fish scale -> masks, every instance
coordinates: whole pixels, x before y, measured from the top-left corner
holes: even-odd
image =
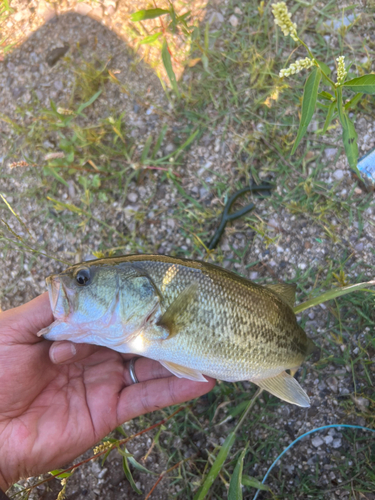
[[[77,342],[97,343],[124,352],[139,354],[159,361],[177,376],[203,381],[205,375],[227,381],[250,380],[281,398],[302,406],[308,406],[308,398],[296,380],[284,371],[298,367],[315,346],[297,322],[292,307],[294,300],[294,288],[290,285],[278,285],[262,286],[218,266],[199,261],[156,255],[134,255],[129,256],[101,259],[75,265],[60,274],[47,279],[52,307],[59,311],[70,311],[67,316],[55,314],[56,322],[42,332],[50,340],[68,339]],[[82,286],[77,283],[78,273],[85,273],[88,285]]]

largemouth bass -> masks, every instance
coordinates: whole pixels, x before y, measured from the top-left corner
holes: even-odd
[[[123,353],[133,353],[157,360],[176,376],[198,381],[206,381],[204,375],[230,382],[249,380],[281,399],[303,407],[309,407],[309,398],[294,377],[284,370],[295,371],[316,347],[297,323],[294,311],[295,286],[283,284],[262,286],[215,265],[199,261],[156,255],[131,255],[90,261],[70,267],[60,274],[49,276],[46,280],[55,322],[38,333],[50,340],[61,340],[105,346]]]

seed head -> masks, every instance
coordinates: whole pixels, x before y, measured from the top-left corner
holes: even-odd
[[[297,25],[291,21],[291,15],[288,11],[287,6],[285,2],[279,2],[272,5],[272,11],[275,18],[274,22],[282,29],[284,36],[290,35],[294,41],[298,42],[297,31],[296,32]]]
[[[347,72],[345,68],[345,56],[341,56],[336,59],[337,63],[337,81],[336,86],[337,86],[343,82],[347,74]]]
[[[60,107],[59,107],[58,106],[57,111],[58,113],[64,115],[73,115],[74,113],[74,111],[64,108]]]
[[[296,74],[298,73],[303,69],[311,67],[314,63],[313,62],[310,58],[306,57],[305,59],[299,59],[294,63],[292,63],[288,68],[280,70],[279,76],[280,78],[292,75],[292,74]]]

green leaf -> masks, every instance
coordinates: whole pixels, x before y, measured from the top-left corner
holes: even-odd
[[[102,90],[100,90],[94,94],[86,103],[82,103],[79,107],[77,111],[77,114],[81,114],[82,111],[89,106],[99,97],[102,92]]]
[[[153,19],[162,16],[162,15],[170,13],[169,10],[162,9],[158,8],[153,8],[155,9],[141,10],[140,10],[136,12],[131,15],[131,21],[136,22],[143,21],[141,20]]]
[[[158,475],[158,474],[154,472],[149,470],[143,466],[138,462],[133,458],[135,457],[130,457],[128,458],[129,462],[133,465],[133,467],[141,472],[153,475]]]
[[[337,106],[337,102],[335,101],[331,103],[328,109],[328,110],[325,122],[323,127],[322,134],[325,134],[328,128],[328,127],[332,120],[334,112]]]
[[[128,463],[128,459],[125,457],[123,457],[123,468],[125,475],[129,482],[132,488],[137,494],[142,495],[142,491],[139,490],[136,486],[130,470],[129,467]]]
[[[162,32],[158,32],[154,34],[146,37],[141,41],[139,43],[140,45],[145,44],[151,44],[159,38],[162,34]]]
[[[242,484],[245,486],[252,487],[261,490],[265,491],[269,491],[270,488],[262,483],[258,480],[252,477],[245,475],[243,475],[242,478]]]
[[[350,168],[354,170],[361,179],[361,174],[357,168],[358,158],[358,147],[357,140],[358,136],[353,123],[348,116],[344,114],[345,121],[345,125],[343,125],[343,132],[342,136],[344,144],[345,151],[348,161]]]
[[[342,86],[343,87],[350,90],[366,94],[375,94],[375,74],[368,74],[345,82]]]
[[[364,289],[370,286],[375,286],[375,280],[371,280],[373,281],[364,282],[335,289],[329,291],[324,293],[317,297],[311,299],[297,306],[293,309],[295,314],[298,314],[303,311],[307,309],[323,303],[325,302],[358,290]]]
[[[242,452],[238,460],[231,479],[228,494],[228,500],[243,500],[242,489],[242,480],[243,462],[246,451],[246,447]]]
[[[172,87],[178,98],[180,98],[180,94],[178,88],[176,79],[174,71],[172,65],[171,58],[166,41],[164,39],[162,50],[162,57],[163,63],[165,68]]]
[[[58,469],[48,472],[53,476],[58,476],[58,480],[59,479],[69,478],[74,472],[63,472],[62,473],[63,469]]]
[[[331,101],[334,99],[334,96],[328,92],[324,91],[323,91],[318,94],[319,99],[320,98],[321,98]]]
[[[351,107],[355,107],[356,105],[362,97],[364,95],[361,93],[357,93],[353,98],[344,105],[345,110],[347,110],[351,108]]]
[[[301,140],[305,134],[308,126],[313,116],[317,99],[319,85],[321,78],[321,72],[319,68],[314,68],[311,73],[307,78],[304,90],[302,106],[302,114],[299,129],[297,135],[291,154],[294,154]]]
[[[193,500],[203,500],[208,492],[213,483],[220,471],[232,447],[235,440],[235,432],[231,432],[227,437],[218,454],[201,488],[195,496]]]

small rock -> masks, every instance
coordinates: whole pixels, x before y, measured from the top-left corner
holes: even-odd
[[[169,143],[165,146],[164,150],[165,154],[168,154],[174,151],[175,149],[175,145],[173,143]]]
[[[317,436],[312,439],[312,445],[317,448],[321,446],[324,442],[321,438],[320,436]]]
[[[338,391],[338,382],[336,378],[334,377],[330,377],[328,378],[327,378],[326,382],[328,386],[331,390],[332,392],[337,393]]]
[[[22,96],[25,92],[26,91],[25,87],[19,86],[21,87],[13,87],[12,91],[11,89],[12,96],[16,99],[17,99]]]
[[[54,83],[54,87],[58,90],[60,91],[63,90],[64,86],[61,80],[56,80]]]
[[[323,438],[323,439],[326,445],[330,445],[333,441],[333,437],[330,435],[328,435]]]
[[[234,10],[235,14],[242,15],[242,12],[240,8],[239,7],[235,7],[235,8]]]
[[[208,22],[210,23],[208,24],[220,24],[224,22],[224,16],[219,12],[213,12],[210,17]]]
[[[356,405],[360,410],[365,411],[366,411],[369,406],[369,401],[367,398],[361,397],[354,397],[353,400]]]
[[[340,169],[336,170],[333,174],[333,176],[337,181],[338,179],[338,181],[343,179],[344,175],[344,171]]]
[[[363,251],[364,247],[364,244],[361,242],[356,245],[355,246],[355,250],[358,251]]]
[[[229,20],[230,24],[234,27],[237,27],[238,26],[238,22],[239,22],[237,17],[235,15],[231,15],[233,16],[230,16]]]
[[[47,64],[51,67],[55,65],[58,61],[61,58],[67,53],[70,47],[69,44],[65,43],[63,47],[58,47],[49,51],[46,56],[46,60]]]
[[[355,193],[359,195],[360,194],[362,194],[362,190],[359,188],[357,186],[354,190]]]
[[[333,159],[337,152],[337,148],[326,148],[324,152],[325,155],[327,159]]]
[[[334,439],[332,443],[332,447],[336,449],[340,448],[342,445],[342,439],[340,438],[336,438],[338,439]]]
[[[175,223],[174,219],[170,218],[168,219],[167,220],[167,225],[172,229],[176,228],[175,227]]]
[[[250,280],[254,280],[258,278],[258,272],[251,272],[250,275]]]
[[[130,202],[135,203],[138,199],[138,195],[136,193],[132,192],[133,193],[129,193],[127,197]]]

